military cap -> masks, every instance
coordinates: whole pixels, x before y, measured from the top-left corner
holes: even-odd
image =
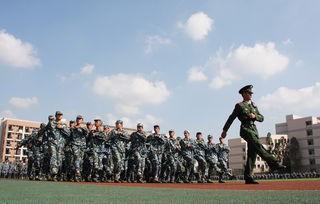
[[[175,132],[172,128],[171,130],[170,128],[169,133],[171,132]]]
[[[79,115],[75,118],[78,119],[83,119],[83,116],[81,115]]]
[[[138,123],[137,126],[138,127],[143,127],[143,124],[142,123]]]
[[[208,139],[212,139],[214,137],[212,135],[208,135],[207,137]]]
[[[92,123],[91,122],[87,122],[86,125],[91,125]]]
[[[186,133],[190,134],[190,131],[188,130],[184,130],[184,133]]]
[[[197,132],[196,135],[201,135],[203,133],[201,132]]]
[[[154,124],[154,128],[160,128],[160,126],[156,124],[155,126]]]
[[[101,121],[101,119],[99,118],[95,118],[94,121]]]
[[[118,120],[117,119],[116,124],[123,124],[123,121],[122,120]]]
[[[54,119],[54,116],[53,115],[49,115],[48,118],[49,119]]]
[[[56,111],[55,115],[62,115],[64,114],[60,111]]]
[[[239,91],[240,94],[243,94],[245,92],[254,93],[252,92],[253,86],[254,85],[249,85],[242,87]]]

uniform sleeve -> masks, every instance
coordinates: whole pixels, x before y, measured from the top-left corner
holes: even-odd
[[[233,111],[226,122],[223,128],[223,129],[226,133],[235,119],[239,114],[240,109],[240,105],[238,104],[236,104],[234,109]]]
[[[259,122],[263,122],[264,121],[264,117],[259,111],[257,107],[255,107],[256,111],[256,120]]]

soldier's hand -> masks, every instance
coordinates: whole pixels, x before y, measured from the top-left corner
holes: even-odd
[[[221,137],[224,138],[227,136],[227,132],[225,131],[224,130],[221,134]]]
[[[251,113],[249,114],[249,118],[254,119],[256,118],[255,114]]]
[[[57,127],[59,129],[63,128],[62,127],[62,125],[61,124],[57,124],[56,128]]]

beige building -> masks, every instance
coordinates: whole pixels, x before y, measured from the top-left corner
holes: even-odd
[[[294,137],[298,140],[301,158],[301,171],[316,170],[320,170],[320,117],[311,117],[313,116],[305,117],[299,117],[292,115],[286,115],[286,122],[276,124],[276,134],[287,134],[289,139],[289,140]]]
[[[26,152],[26,148],[22,147],[16,150],[16,146],[18,142],[19,142],[26,137],[31,134],[33,130],[38,130],[40,126],[40,122],[30,121],[17,119],[3,118],[5,119],[1,119],[0,138],[0,162],[2,162],[6,160],[8,160],[12,162],[16,161],[21,160],[25,162],[27,157]]]
[[[243,174],[245,168],[247,151],[247,144],[245,140],[241,138],[236,138],[234,139],[229,139],[228,142],[228,146],[229,146],[231,150],[229,156],[229,168],[231,168],[234,175],[239,175]],[[261,159],[261,157],[257,156],[255,167],[253,171],[255,173],[264,173],[269,171],[269,168],[266,162]],[[283,138],[287,141],[288,138],[287,135],[271,135],[272,143],[277,144],[278,140]],[[260,141],[267,150],[271,147],[267,144],[267,137],[262,137],[261,136]]]

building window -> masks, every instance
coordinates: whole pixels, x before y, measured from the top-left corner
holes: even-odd
[[[258,155],[257,160],[258,161],[260,161],[260,157]]]
[[[314,155],[315,151],[314,153],[314,149],[310,149],[308,150],[309,154],[310,155]]]
[[[25,149],[23,149],[23,156],[26,156],[27,154],[27,150]]]
[[[7,156],[5,156],[5,161],[8,161],[9,159],[9,157]]]
[[[6,154],[10,154],[10,149],[8,148],[6,148]]]
[[[10,146],[11,144],[11,140],[7,140],[6,142],[6,146]]]
[[[7,136],[8,139],[12,139],[12,133],[8,133]]]
[[[310,130],[306,130],[307,134],[307,136],[312,136],[313,134],[313,133],[312,129],[308,129]]]
[[[21,149],[17,149],[15,153],[16,155],[20,155],[21,153]]]
[[[242,151],[245,152],[245,148],[242,148]]]
[[[243,160],[246,160],[246,158],[247,157],[243,156]]]
[[[308,126],[312,125],[312,121],[306,121],[305,124],[306,122],[306,126]]]
[[[314,143],[313,139],[308,139],[307,141],[308,145],[314,145]]]
[[[18,135],[17,133],[17,138],[15,139],[21,140],[22,138],[22,134],[20,132]]]
[[[260,168],[260,164],[258,164],[257,167]]]
[[[315,159],[309,159],[310,165],[315,165],[316,163],[315,164]]]

